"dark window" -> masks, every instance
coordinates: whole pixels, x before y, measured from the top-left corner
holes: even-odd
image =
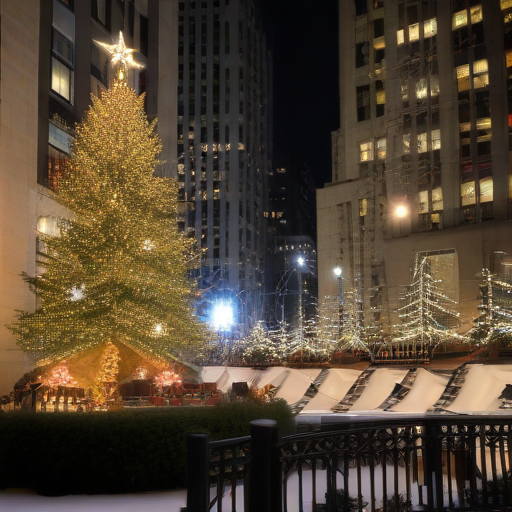
[[[145,16],[140,16],[140,51],[144,56],[148,57],[148,18],[144,17]]]
[[[91,16],[94,20],[98,22],[110,30],[111,0],[91,0]]]
[[[356,88],[357,106],[357,117],[358,121],[362,121],[367,120],[371,118],[370,107],[370,85],[365,85]]]
[[[374,26],[374,38],[378,38],[379,37],[384,36],[384,21],[383,17],[378,19],[374,20],[373,24]]]
[[[355,0],[355,4],[356,16],[359,16],[367,14],[367,0]]]
[[[365,42],[356,44],[356,68],[362,67],[369,64],[369,46],[368,42]]]

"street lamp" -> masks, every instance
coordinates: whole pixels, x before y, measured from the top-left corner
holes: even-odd
[[[333,271],[338,281],[338,340],[342,339],[341,338],[343,321],[343,282],[342,271],[341,267],[334,267]]]
[[[302,300],[302,289],[303,285],[302,280],[302,266],[304,265],[305,261],[303,257],[299,256],[297,260],[298,264],[297,270],[298,278],[299,307],[299,345],[301,350],[301,354],[303,354],[303,323]]]

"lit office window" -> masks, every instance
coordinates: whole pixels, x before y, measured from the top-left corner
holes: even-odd
[[[440,150],[441,148],[440,129],[436,129],[431,131],[432,150],[434,151],[436,150]]]
[[[404,39],[404,30],[402,29],[397,31],[397,45],[399,46],[403,44],[404,44],[405,40]]]
[[[488,64],[487,59],[484,59],[473,62],[473,72],[474,76],[473,83],[474,88],[476,89],[485,87],[489,85]]]
[[[467,25],[467,10],[465,9],[457,12],[452,15],[452,29],[456,29]]]
[[[432,37],[433,36],[437,34],[437,21],[435,17],[431,19],[424,22],[424,38]]]
[[[427,133],[421,133],[417,135],[418,143],[418,153],[423,153],[427,152],[428,148],[427,139]]]
[[[377,140],[377,158],[380,160],[384,160],[386,157],[386,138],[384,137]]]
[[[367,199],[365,198],[359,200],[359,216],[363,217],[367,215]]]
[[[461,205],[463,206],[472,205],[476,203],[475,187],[475,182],[471,181],[461,184]]]
[[[419,40],[419,25],[417,22],[416,24],[410,25],[409,28],[409,42],[413,42]]]
[[[373,143],[371,142],[367,142],[365,143],[361,143],[360,146],[360,162],[364,162],[373,160]]]
[[[51,86],[52,90],[67,100],[71,101],[72,74],[72,70],[58,60],[53,56],[51,60],[52,69],[51,82]]]
[[[432,190],[432,209],[435,211],[443,210],[443,200],[442,191],[441,187],[437,187]]]
[[[421,214],[428,213],[429,209],[428,200],[428,191],[426,190],[424,191],[420,191],[419,194],[419,213]]]
[[[491,176],[480,179],[479,183],[480,187],[480,203],[490,202],[493,201],[493,178]]]
[[[409,154],[410,152],[410,134],[403,134],[403,153],[405,154]]]
[[[469,64],[465,64],[467,65],[460,66],[456,68],[456,73],[458,85],[458,92],[466,91],[470,89],[469,74]]]

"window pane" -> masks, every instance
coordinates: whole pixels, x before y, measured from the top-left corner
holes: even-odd
[[[367,142],[365,143],[361,143],[360,146],[360,161],[362,162],[369,161],[373,160],[373,143],[371,142]]]
[[[471,20],[472,24],[478,23],[478,22],[482,21],[482,10],[481,5],[477,5],[479,6],[471,7],[470,12],[471,10]]]
[[[428,148],[427,143],[427,133],[422,133],[418,134],[418,153],[423,153],[427,152]]]
[[[424,38],[431,37],[437,34],[437,23],[436,18],[434,18],[424,22]]]
[[[490,202],[493,201],[493,181],[492,177],[487,177],[479,180],[480,187],[480,203]]]
[[[440,129],[436,129],[431,131],[432,149],[433,150],[439,150],[441,147],[440,133]]]
[[[470,205],[476,203],[475,190],[475,181],[465,183],[461,184],[461,202],[462,206]]]
[[[438,96],[439,94],[439,77],[437,76],[431,76],[430,79],[430,90],[431,96]]]
[[[512,8],[512,0],[501,0],[501,10],[506,10],[504,9]]]
[[[419,24],[415,23],[417,24],[410,25],[409,28],[409,42],[413,42],[418,40],[419,38]]]
[[[442,191],[441,187],[438,187],[432,190],[432,208],[434,211],[439,210],[443,210],[443,200]]]
[[[456,68],[457,79],[458,83],[458,92],[469,90],[470,86],[469,85],[469,66],[467,63],[466,65],[460,66]]]
[[[359,200],[359,215],[362,216],[366,216],[367,214],[367,199],[364,198]]]
[[[57,93],[69,101],[71,98],[70,94],[71,78],[71,70],[59,61],[52,56],[52,71],[51,88]]]
[[[403,134],[403,153],[405,154],[409,154],[410,152],[410,134]]]
[[[419,214],[428,213],[429,209],[428,204],[428,191],[420,191],[419,194]]]
[[[404,30],[402,29],[397,31],[397,45],[399,46],[403,44],[404,44]]]
[[[462,27],[467,25],[467,10],[465,10],[454,13],[452,17],[452,29],[454,29]]]
[[[377,142],[377,157],[382,160],[386,158],[386,138],[379,138]]]

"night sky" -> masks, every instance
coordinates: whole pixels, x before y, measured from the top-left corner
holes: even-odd
[[[338,0],[261,0],[263,17],[267,35],[267,42],[273,53],[274,65],[274,166],[286,165],[289,160],[297,165],[305,161],[313,173],[317,188],[331,181],[331,132],[339,128],[338,69]]]

